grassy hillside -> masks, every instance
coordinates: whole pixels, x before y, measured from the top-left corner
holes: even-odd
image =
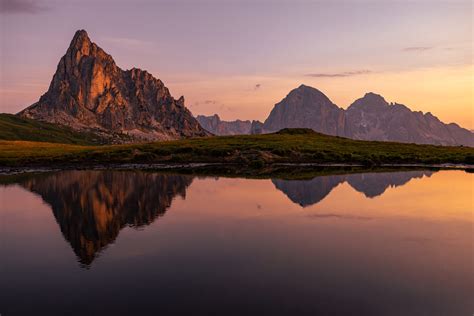
[[[303,129],[282,130],[276,134],[229,136],[197,138],[155,143],[99,146],[83,146],[75,145],[17,141],[0,141],[0,166],[21,166],[75,164],[86,165],[120,163],[177,163],[202,162],[231,163],[259,168],[272,163],[348,163],[361,164],[369,166],[385,164],[428,164],[451,163],[474,164],[474,148],[464,147],[448,147],[428,145],[420,145],[384,142],[360,141],[325,135]]]
[[[68,128],[52,124],[41,122],[34,120],[21,118],[11,114],[0,114],[0,140],[15,140],[36,141],[71,144],[88,145],[98,144],[102,142],[100,138],[93,134],[83,133],[76,132]]]

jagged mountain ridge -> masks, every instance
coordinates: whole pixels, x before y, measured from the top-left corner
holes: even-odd
[[[464,129],[453,123],[447,124],[443,123],[435,116],[429,112],[424,114],[420,111],[412,111],[404,105],[396,103],[389,104],[382,96],[372,93],[367,93],[364,97],[357,100],[349,106],[346,112],[346,136],[354,139],[365,140],[393,141],[411,143],[443,145],[461,145],[474,146],[474,134],[468,130]]]
[[[336,106],[321,91],[308,86],[303,85],[293,90],[280,102],[276,105],[264,123],[263,129],[268,132],[272,132],[289,127],[306,127],[325,134],[363,140],[372,140],[441,145],[459,145],[474,146],[474,134],[454,123],[446,124],[430,113],[414,112],[404,105],[395,103],[389,104],[382,96],[372,93],[367,93],[364,97],[357,100],[345,110]]]
[[[48,90],[37,102],[19,113],[23,117],[64,125],[80,131],[93,130],[102,135],[111,136],[125,134],[132,140],[164,140],[192,136],[204,136],[209,134],[199,124],[184,104],[184,98],[174,99],[161,80],[155,78],[146,71],[135,68],[128,70],[123,70],[116,65],[112,57],[90,40],[86,31],[80,29],[75,34],[66,53],[61,59]]]
[[[253,134],[259,134],[259,127],[261,130],[262,123],[258,121],[242,120],[227,121],[221,120],[217,113],[211,116],[199,115],[196,118],[203,128],[213,134],[218,135],[230,135]]]
[[[393,141],[397,142],[453,146],[461,145],[474,147],[474,133],[454,123],[446,124],[429,112],[425,114],[419,111],[412,111],[405,105],[394,103],[389,103],[380,95],[373,93],[368,93],[363,97],[355,101],[345,110],[337,106],[325,95],[320,91],[312,87],[302,85],[292,90],[283,100],[276,104],[263,124],[256,121],[255,126],[259,129],[251,129],[249,133],[242,134],[256,134],[276,132],[285,128],[310,128],[318,132],[330,135],[362,140]],[[218,135],[224,135],[217,129],[212,132]]]

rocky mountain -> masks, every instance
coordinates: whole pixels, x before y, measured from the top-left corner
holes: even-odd
[[[244,121],[240,120],[230,121],[225,121],[221,120],[217,114],[210,116],[198,115],[196,118],[203,128],[215,135],[229,135],[250,134],[252,122],[248,120]]]
[[[266,132],[263,127],[263,123],[257,120],[253,120],[251,126],[250,130],[250,134],[262,134],[266,133]]]
[[[125,71],[118,67],[112,57],[90,40],[86,31],[81,30],[76,32],[65,55],[61,58],[48,90],[37,102],[19,113],[23,117],[64,125],[80,131],[94,131],[103,136],[107,136],[120,141],[124,139],[137,140],[163,140],[194,136],[203,136],[208,135],[184,104],[184,98],[174,99],[161,80],[155,78],[148,72],[135,68]],[[118,135],[127,137],[116,138]]]
[[[446,124],[430,113],[416,112],[401,104],[394,103],[390,104],[379,95],[372,93],[367,93],[364,97],[357,100],[345,110],[336,106],[320,90],[303,85],[293,90],[281,101],[276,104],[263,125],[263,131],[272,132],[285,128],[309,128],[328,135],[342,136],[355,139],[366,140],[393,141],[398,142],[441,145],[457,145],[474,146],[474,134],[468,130],[461,127],[454,123]]]
[[[339,136],[345,136],[345,119],[344,110],[340,108],[330,101],[328,97],[318,90],[308,86],[303,85],[291,91],[283,100],[276,104],[263,125],[263,129],[268,132],[275,132],[284,128],[310,128],[318,132],[330,135]]]
[[[248,120],[242,121],[244,120],[225,121],[221,120],[217,114],[210,116],[198,115],[196,118],[203,128],[213,134],[221,136],[228,135],[260,134],[265,133],[262,122],[255,120],[252,121]]]
[[[391,141],[424,144],[447,145],[461,145],[474,146],[474,134],[468,130],[464,129],[453,123],[449,124],[445,124],[429,112],[425,114],[418,111],[412,111],[404,105],[395,103],[389,104],[382,96],[372,93],[367,93],[364,97],[357,100],[349,106],[346,112],[346,135],[351,138],[362,140],[370,140]]]

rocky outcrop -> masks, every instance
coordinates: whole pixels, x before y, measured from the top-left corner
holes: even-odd
[[[118,67],[112,57],[91,41],[85,30],[79,30],[75,35],[66,53],[61,59],[48,90],[36,103],[19,113],[20,116],[68,126],[79,131],[94,131],[102,135],[121,141],[125,139],[134,140],[163,140],[194,136],[204,136],[208,134],[199,124],[184,104],[184,98],[174,99],[161,80],[155,78],[148,72],[135,68],[124,71]]]

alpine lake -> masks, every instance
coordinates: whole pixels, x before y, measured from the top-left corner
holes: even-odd
[[[473,217],[474,203],[474,174],[467,170],[410,169],[406,170],[350,170],[330,168],[323,172],[252,178],[233,177],[220,174],[192,174],[145,170],[69,170],[0,175],[0,224],[1,282],[0,315],[53,315],[59,310],[64,315],[469,315],[474,311]]]

